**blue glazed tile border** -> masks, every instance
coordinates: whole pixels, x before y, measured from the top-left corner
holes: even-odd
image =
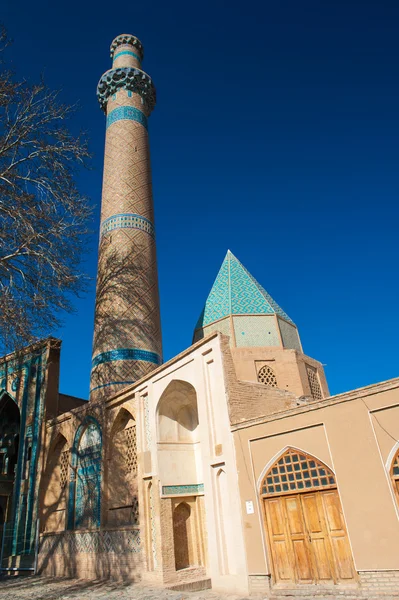
[[[113,382],[106,383],[95,387],[90,390],[90,392],[92,392],[98,389],[99,389],[113,385],[129,385],[135,383],[135,381],[111,381]]]
[[[120,106],[111,111],[107,116],[106,127],[107,128],[114,123],[120,120],[131,120],[136,122],[140,124],[148,131],[148,121],[146,117],[143,112],[136,108],[131,106]]]
[[[101,225],[101,236],[117,228],[128,228],[137,229],[148,233],[152,237],[156,236],[154,226],[151,221],[140,215],[133,213],[120,213],[107,218]]]
[[[204,484],[200,484],[182,485],[162,486],[162,495],[184,495],[200,493],[204,493]]]
[[[139,61],[140,61],[140,57],[135,53],[131,51],[125,50],[127,51],[122,51],[114,55],[113,60],[115,60],[121,56],[124,55],[128,55],[132,56]]]
[[[96,367],[97,365],[112,361],[123,360],[134,360],[150,362],[159,365],[162,363],[162,359],[157,353],[150,351],[137,348],[126,348],[122,349],[115,349],[99,354],[92,359],[92,368]]]

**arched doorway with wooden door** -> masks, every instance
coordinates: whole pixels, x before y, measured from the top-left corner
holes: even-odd
[[[270,554],[272,562],[274,583],[290,585],[303,584],[333,584],[352,583],[357,580],[334,472],[323,463],[313,456],[294,448],[287,448],[267,471],[262,479],[260,493],[264,511],[264,519]]]

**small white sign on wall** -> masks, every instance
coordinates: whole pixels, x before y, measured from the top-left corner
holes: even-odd
[[[253,501],[246,501],[246,513],[249,514],[254,514],[254,508]]]

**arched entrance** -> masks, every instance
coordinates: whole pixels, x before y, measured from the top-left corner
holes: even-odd
[[[357,579],[334,474],[326,465],[312,456],[290,447],[280,457],[268,470],[262,482],[260,491],[264,512],[268,541],[273,567],[274,582],[282,584],[313,584],[349,583]]]

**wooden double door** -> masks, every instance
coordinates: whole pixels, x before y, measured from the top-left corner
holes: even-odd
[[[356,576],[350,546],[342,513],[341,503],[336,488],[327,490],[291,495],[263,498],[270,550],[272,558],[275,583],[296,584],[321,584],[350,583],[356,581]]]

